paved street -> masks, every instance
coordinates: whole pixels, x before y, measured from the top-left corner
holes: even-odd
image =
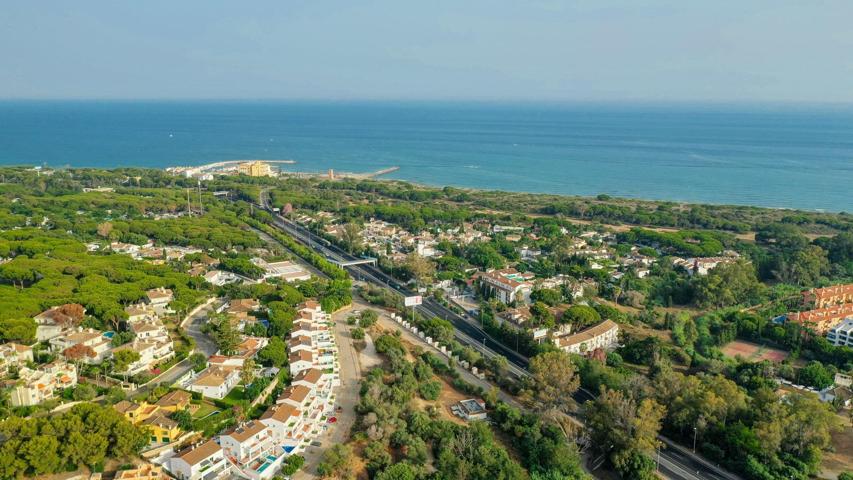
[[[221,299],[212,299],[211,301],[203,305],[197,310],[193,312],[184,319],[178,328],[183,328],[189,336],[193,338],[196,344],[195,352],[200,352],[208,357],[216,353],[218,349],[215,343],[205,334],[201,332],[201,328],[207,320],[208,314],[221,304]],[[189,371],[192,367],[188,359],[184,359],[171,367],[171,368],[153,379],[146,384],[139,387],[135,392],[145,391],[155,385],[171,385]]]

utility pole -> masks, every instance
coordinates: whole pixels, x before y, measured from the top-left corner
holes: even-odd
[[[190,198],[190,188],[187,188],[187,209],[188,215],[192,215],[191,205]]]

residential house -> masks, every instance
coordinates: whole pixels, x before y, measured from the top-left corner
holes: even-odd
[[[498,319],[502,322],[506,322],[513,327],[517,329],[523,329],[527,327],[532,317],[529,307],[523,305],[522,307],[510,308],[498,314]]]
[[[34,360],[32,347],[15,343],[7,343],[0,345],[0,375],[4,375],[8,373],[11,366],[15,365],[19,367],[23,367]]]
[[[261,416],[259,421],[269,427],[277,444],[282,445],[285,449],[298,447],[302,439],[302,411],[290,404],[282,403],[270,406]]]
[[[289,363],[291,374],[295,376],[300,372],[311,368],[315,366],[314,354],[310,351],[300,350],[289,354]]]
[[[239,383],[240,379],[240,369],[235,367],[216,366],[212,365],[188,380],[185,388],[191,391],[201,393],[203,396],[216,399],[222,399],[229,393],[231,389]]]
[[[113,480],[169,480],[170,478],[163,470],[162,466],[147,463],[138,467],[130,469],[118,471]]]
[[[172,341],[158,338],[152,338],[148,339],[135,339],[133,342],[114,348],[113,353],[124,350],[130,350],[138,352],[140,356],[138,360],[129,365],[123,373],[134,375],[152,369],[158,364],[166,361],[172,358],[175,354]]]
[[[149,433],[150,444],[167,444],[175,441],[181,436],[181,431],[177,422],[166,415],[166,412],[158,410],[156,413],[144,419],[140,424],[145,427]]]
[[[172,412],[184,410],[189,407],[192,397],[190,393],[182,390],[173,390],[160,398],[155,404],[162,410]]]
[[[190,446],[179,452],[168,461],[168,469],[178,480],[209,480],[227,478],[231,471],[231,466],[225,457],[224,451],[215,440],[211,439],[203,443]]]
[[[459,402],[451,408],[453,413],[468,421],[483,420],[487,419],[486,405],[484,401],[479,399],[466,399]]]
[[[283,450],[279,449],[272,430],[261,421],[251,421],[244,424],[233,427],[220,435],[219,442],[228,460],[234,464],[239,472],[251,479],[256,480],[271,478],[281,465],[284,455]]]
[[[212,270],[205,273],[203,271],[204,267],[200,266],[193,268],[201,268],[203,272],[196,272],[196,274],[202,274],[205,280],[215,286],[222,286],[227,284],[239,282],[241,279],[236,273],[219,270]]]
[[[86,349],[86,355],[80,358],[86,363],[91,364],[98,364],[110,356],[112,350],[111,337],[98,330],[78,328],[74,330],[66,330],[60,335],[50,339],[49,342],[51,351],[58,353],[68,357],[69,350],[76,346]]]
[[[79,325],[85,314],[85,310],[80,304],[67,304],[59,306],[53,307],[35,316],[34,319],[37,325],[36,334],[36,340],[40,342],[47,341],[59,335],[66,330],[73,328]]]
[[[173,290],[162,287],[157,288],[146,291],[146,296],[149,303],[159,315],[175,313],[168,308],[168,304],[174,299]]]

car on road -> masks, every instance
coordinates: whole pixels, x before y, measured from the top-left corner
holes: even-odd
[[[317,441],[315,440],[310,443],[311,446],[320,447],[322,446],[322,442],[321,441]]]

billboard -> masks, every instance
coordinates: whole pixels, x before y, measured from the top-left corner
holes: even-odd
[[[537,340],[543,338],[547,335],[547,329],[538,329],[533,332],[533,336],[534,340]]]
[[[404,304],[406,306],[412,306],[421,305],[422,303],[422,296],[418,295],[417,296],[413,296],[405,297]]]

